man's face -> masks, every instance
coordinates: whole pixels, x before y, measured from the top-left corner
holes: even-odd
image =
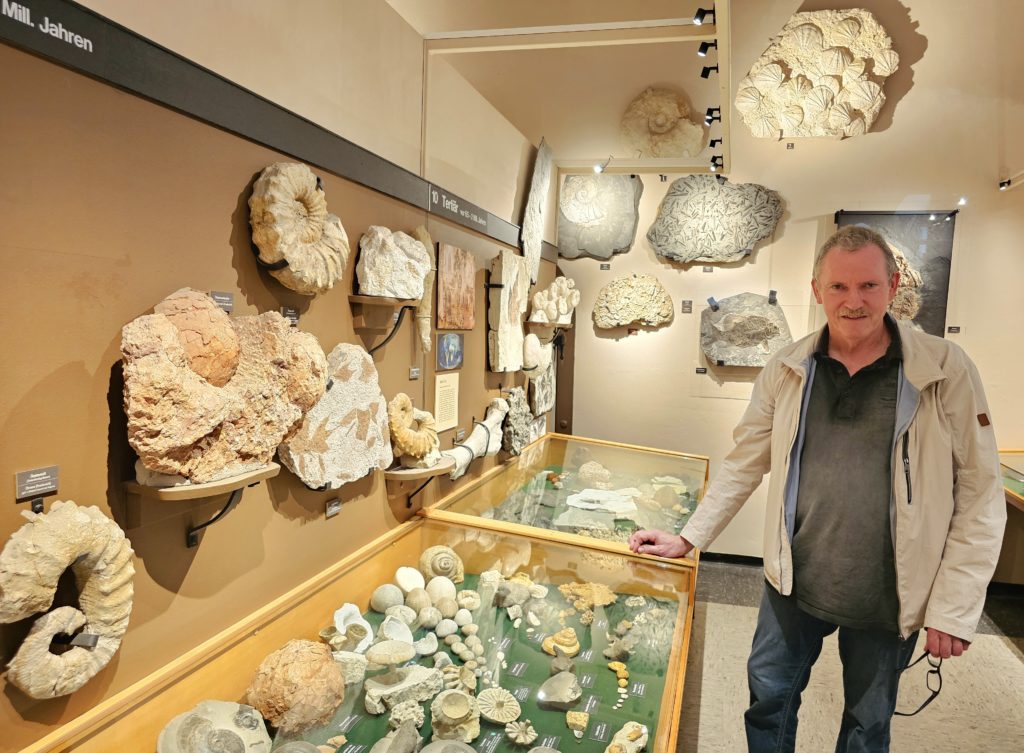
[[[894,299],[900,276],[896,273],[889,280],[884,253],[876,244],[869,244],[853,251],[834,248],[827,253],[822,261],[818,279],[812,281],[812,287],[817,301],[824,306],[831,334],[845,340],[858,341],[872,336],[884,328],[883,319],[890,302]]]

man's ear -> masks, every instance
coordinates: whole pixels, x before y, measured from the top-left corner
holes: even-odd
[[[894,272],[890,281],[890,287],[888,291],[888,301],[891,302],[894,300],[899,285],[900,277],[900,272]]]
[[[816,280],[812,278],[811,283],[813,293],[818,304],[822,304],[823,302],[821,294]]]

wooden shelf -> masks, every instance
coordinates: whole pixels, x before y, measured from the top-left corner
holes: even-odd
[[[420,480],[424,480],[449,473],[455,466],[455,462],[453,458],[442,455],[441,461],[436,465],[430,468],[402,468],[385,471],[385,480],[399,483]]]
[[[420,299],[403,299],[381,296],[360,295],[350,294],[349,299],[350,303],[375,306],[388,307],[393,307],[409,305],[414,307],[418,307],[420,303]]]
[[[280,465],[273,462],[264,467],[244,474],[207,483],[162,487],[151,487],[132,481],[124,482],[123,486],[127,494],[163,501],[177,501],[201,499],[230,493],[278,475],[281,469]]]

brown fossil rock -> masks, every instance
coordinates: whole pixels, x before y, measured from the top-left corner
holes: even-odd
[[[327,722],[344,699],[344,681],[341,667],[333,659],[329,648],[326,644],[302,640],[292,640],[266,658],[261,664],[247,691],[247,702],[259,711],[269,723],[286,733],[300,732],[312,726]]]

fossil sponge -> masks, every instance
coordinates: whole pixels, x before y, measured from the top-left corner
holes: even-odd
[[[344,699],[344,680],[341,665],[333,660],[329,646],[323,643],[304,640],[291,640],[281,648],[266,657],[259,667],[247,691],[247,702],[261,713],[279,731],[288,734],[301,732],[315,725],[326,723]]]
[[[670,323],[673,319],[674,313],[671,298],[662,284],[653,276],[645,274],[634,275],[617,278],[606,285],[599,291],[593,311],[593,319],[598,328],[609,329],[634,323],[655,327]]]
[[[126,631],[133,601],[133,552],[121,528],[94,506],[80,507],[72,501],[57,501],[45,515],[23,510],[22,515],[29,521],[13,534],[0,555],[0,623],[16,622],[50,608],[62,573],[70,566],[78,586],[80,611],[70,606],[60,607],[38,618],[8,666],[8,681],[34,699],[52,698],[73,693],[105,667],[118,649]],[[59,656],[50,652],[51,639],[58,633],[73,634],[77,631],[99,637],[95,648],[74,647]]]
[[[316,295],[330,289],[342,277],[350,251],[348,238],[339,218],[328,212],[325,194],[311,170],[305,164],[280,162],[266,167],[255,182],[249,202],[253,242],[259,250],[259,258],[264,264],[277,266],[285,261],[285,267],[269,269],[270,273],[287,287],[305,295]]]

